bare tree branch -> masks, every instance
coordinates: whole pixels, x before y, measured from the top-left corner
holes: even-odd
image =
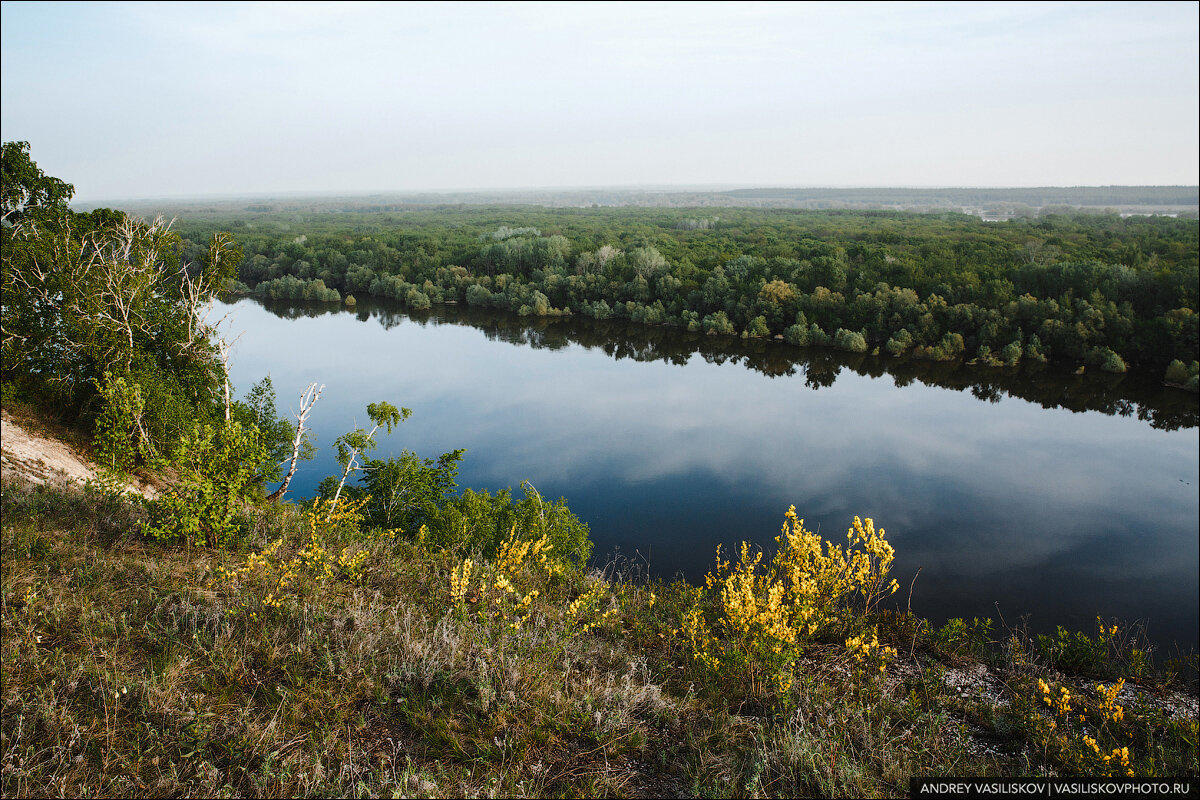
[[[318,388],[316,383],[311,383],[300,397],[300,410],[294,413],[297,419],[296,433],[294,439],[290,466],[280,487],[266,497],[268,502],[275,502],[283,496],[297,468],[305,427],[305,423],[324,388],[324,383]]]

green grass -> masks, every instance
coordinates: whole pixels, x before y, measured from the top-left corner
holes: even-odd
[[[781,696],[748,698],[698,667],[677,628],[696,588],[641,579],[612,565],[603,575],[561,565],[554,571],[529,561],[509,571],[517,589],[451,602],[448,579],[464,555],[338,524],[320,529],[325,561],[304,556],[313,532],[296,507],[247,511],[248,550],[234,553],[151,542],[139,533],[147,512],[129,500],[64,488],[33,487],[3,484],[2,563],[2,785],[4,796],[188,795],[217,796],[902,796],[912,775],[1053,775],[1085,772],[1074,738],[1059,748],[1047,736],[1037,680],[1069,684],[1085,699],[1098,679],[1140,664],[1123,720],[1113,733],[1127,739],[1138,774],[1197,775],[1197,719],[1169,719],[1157,699],[1194,681],[1195,658],[1163,671],[1131,658],[1129,641],[1082,642],[1074,633],[1052,641],[969,623],[936,630],[911,617],[887,613],[878,618],[880,637],[901,654],[879,678],[864,678],[848,668],[843,644],[817,641],[805,649],[793,686]],[[573,616],[569,609],[603,579],[608,587],[591,611]],[[986,674],[986,690],[956,683],[948,675]],[[357,568],[338,566],[337,558],[361,552]],[[536,588],[540,593],[522,610],[518,597]]]

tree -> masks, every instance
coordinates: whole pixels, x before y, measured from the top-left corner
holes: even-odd
[[[647,280],[668,267],[667,261],[655,247],[639,247],[630,251],[627,257],[627,262],[633,269],[637,276]]]
[[[353,471],[361,468],[357,460],[360,453],[372,451],[378,446],[373,437],[381,426],[390,434],[393,428],[411,415],[411,408],[398,408],[386,402],[368,404],[367,409],[368,416],[375,426],[368,432],[362,428],[356,428],[335,440],[338,461],[343,467],[343,472],[330,509],[332,515],[349,474]]]
[[[68,203],[74,192],[74,186],[59,179],[45,175],[29,157],[30,146],[28,142],[4,142],[2,156],[2,183],[0,189],[2,196],[2,221],[16,227],[27,217],[26,212],[39,212],[54,215],[68,214]]]
[[[383,460],[364,459],[362,486],[370,498],[364,510],[366,523],[385,529],[398,528],[411,532],[433,521],[448,495],[455,490],[458,467],[465,450],[459,449],[441,455],[437,460],[419,458],[415,453],[405,450],[400,457]]]
[[[306,421],[324,389],[324,384],[318,388],[316,383],[311,383],[299,398],[300,410],[293,413],[297,420],[294,437],[292,437],[290,458],[280,450],[280,427],[285,421],[275,419],[274,393],[269,376],[249,393],[246,404],[259,428],[272,431],[268,437],[269,451],[275,470],[263,476],[264,480],[276,479],[283,463],[289,463],[288,471],[283,477],[281,485],[267,496],[267,502],[275,502],[284,495],[297,468],[299,461],[311,459],[315,453],[315,448],[306,435],[307,430]]]
[[[201,256],[189,262],[181,259],[182,241],[161,218],[147,223],[106,208],[80,215],[66,208],[73,190],[69,183],[45,175],[29,157],[28,143],[18,142],[3,145],[3,224],[1,228],[3,309],[0,319],[0,354],[5,380],[32,390],[40,398],[54,397],[62,411],[96,417],[104,406],[98,388],[108,382],[107,374],[138,387],[144,401],[134,426],[147,435],[146,454],[167,450],[198,421],[209,421],[217,409],[224,372],[213,337],[215,330],[204,318],[209,302],[235,273],[242,253],[228,234],[216,233]]]

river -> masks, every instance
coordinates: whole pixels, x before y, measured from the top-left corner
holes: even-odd
[[[354,310],[243,301],[217,306],[213,316],[228,315],[226,338],[236,336],[231,371],[238,395],[269,372],[284,416],[310,381],[326,387],[311,420],[321,454],[300,467],[289,497],[310,496],[321,478],[338,471],[331,445],[339,434],[366,423],[366,404],[381,400],[412,408],[414,416],[380,441],[377,458],[410,449],[426,457],[465,447],[458,485],[496,490],[530,481],[544,497],[567,497],[571,510],[590,526],[598,565],[616,552],[660,576],[699,579],[712,564],[716,546],[747,540],[770,546],[790,505],[826,538],[841,542],[854,515],[873,518],[897,550],[893,574],[902,584],[901,600],[935,623],[954,617],[988,616],[1041,631],[1059,625],[1092,632],[1096,616],[1142,621],[1161,653],[1196,648],[1200,581],[1198,401],[1195,396],[1129,376],[1083,375],[1051,367],[992,370],[802,350],[781,343],[698,336],[668,329],[581,320],[529,320],[449,306],[411,315],[390,304],[361,302]]]

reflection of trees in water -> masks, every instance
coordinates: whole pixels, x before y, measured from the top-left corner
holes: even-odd
[[[475,326],[490,340],[552,351],[574,345],[601,350],[612,358],[686,365],[695,355],[712,364],[737,364],[770,377],[804,375],[806,386],[816,389],[833,385],[843,368],[876,379],[888,374],[899,388],[914,382],[971,393],[975,398],[993,403],[1008,395],[1051,408],[1098,412],[1143,420],[1156,429],[1173,430],[1200,425],[1200,403],[1195,396],[1134,375],[1096,372],[1079,375],[1064,367],[1037,364],[1012,368],[989,368],[905,358],[876,357],[818,348],[803,349],[772,340],[748,340],[724,336],[713,336],[660,326],[649,326],[622,320],[596,320],[573,318],[524,318],[496,310],[444,305],[428,311],[409,311],[397,304],[371,299],[360,301],[352,313],[362,322],[373,318],[387,330],[407,321],[422,325],[454,324]],[[272,301],[261,303],[270,312],[288,320],[343,312],[340,305]]]
[[[264,308],[279,317],[291,320],[306,318],[313,318],[335,313],[342,310],[338,304],[281,300],[257,300]],[[363,316],[359,314],[359,318],[365,320]]]

